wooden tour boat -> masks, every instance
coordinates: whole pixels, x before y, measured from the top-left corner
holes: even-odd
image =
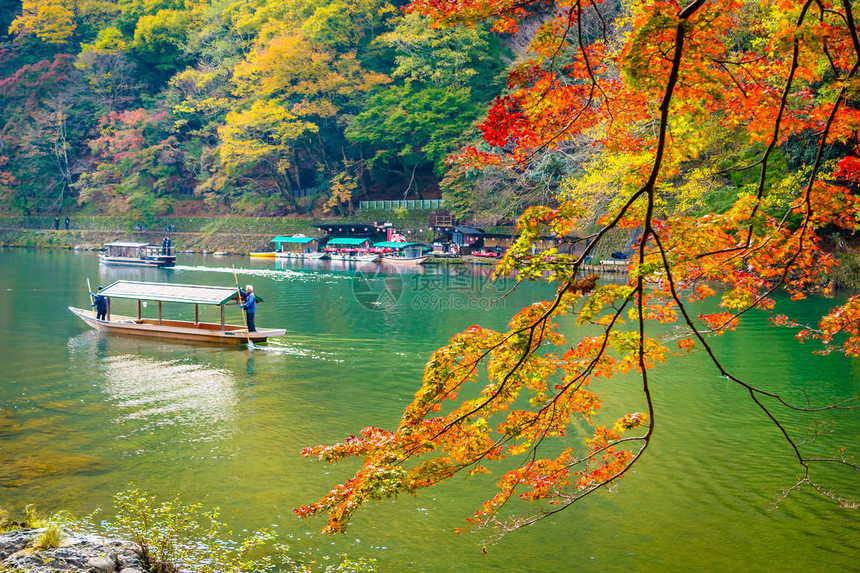
[[[161,268],[174,267],[177,258],[170,253],[170,247],[155,246],[149,243],[125,242],[112,242],[104,245],[106,251],[98,256],[100,261],[104,265]]]
[[[373,250],[378,252],[383,263],[395,264],[416,265],[423,264],[429,257],[428,253],[432,246],[423,243],[405,242],[379,242],[374,244]]]
[[[285,329],[258,328],[256,332],[249,332],[245,326],[225,324],[225,306],[229,304],[239,305],[238,293],[235,287],[204,286],[119,280],[98,292],[107,298],[108,308],[105,320],[97,320],[94,310],[69,307],[70,311],[97,330],[129,335],[197,342],[234,344],[250,342],[254,343],[265,342],[268,338],[285,334]],[[176,303],[193,304],[195,308],[195,319],[190,321],[163,319],[162,308],[163,303]],[[111,302],[113,298],[137,300],[137,316],[111,315]],[[199,322],[199,305],[210,305],[219,306],[221,310],[221,323]],[[142,301],[157,302],[158,318],[142,318]]]
[[[331,260],[336,261],[376,262],[379,258],[379,254],[370,252],[371,242],[368,238],[332,238],[326,244],[325,250],[328,254]]]
[[[328,253],[319,251],[319,241],[315,238],[302,235],[295,235],[293,236],[283,236],[275,237],[273,241],[276,245],[276,258],[282,258],[316,260],[324,259],[328,257]]]

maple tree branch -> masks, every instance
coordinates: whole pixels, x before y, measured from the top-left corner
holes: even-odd
[[[648,199],[648,209],[645,219],[645,227],[640,245],[640,261],[645,261],[645,247],[648,235],[654,233],[651,223],[653,215],[654,198],[653,194],[665,147],[670,101],[678,76],[683,47],[684,34],[683,21],[694,13],[697,8],[704,4],[704,0],[696,0],[681,12],[681,19],[677,28],[673,62],[663,99],[660,105],[661,117],[659,128],[659,136],[651,173],[646,183],[625,205],[613,223],[608,225],[603,230],[614,227],[629,207],[644,193]],[[576,500],[591,492],[608,485],[623,475],[640,457],[649,445],[654,425],[654,406],[650,391],[645,361],[644,304],[644,277],[640,275],[637,279],[638,304],[639,326],[638,358],[643,384],[643,391],[649,408],[649,425],[646,434],[635,439],[643,440],[644,444],[633,457],[623,468],[610,478],[600,481],[596,486],[585,493],[574,497],[573,501],[558,509],[542,515],[540,519],[556,513],[569,506]],[[592,244],[591,249],[603,235],[602,232]],[[525,523],[533,523],[537,520]]]
[[[558,401],[571,390],[576,390],[580,388],[586,379],[593,371],[599,361],[605,354],[608,346],[610,335],[623,310],[627,305],[632,297],[632,293],[625,298],[623,303],[615,312],[610,322],[604,330],[600,347],[595,355],[584,369],[556,393],[551,401],[540,409],[534,419],[527,425],[523,428],[535,425],[540,418],[541,413],[546,412],[551,406],[554,412]],[[546,438],[546,430],[544,430],[543,435],[531,449],[535,453],[541,441]],[[502,443],[505,443],[511,439],[505,439]]]
[[[608,43],[607,34],[607,24],[598,6],[598,3],[594,2],[591,2],[590,5],[594,10],[600,22],[601,28],[601,35],[604,43]]]
[[[591,83],[587,100],[573,117],[551,137],[544,141],[523,159],[524,162],[530,161],[539,153],[545,150],[554,142],[562,138],[579,119],[582,115],[593,103],[595,91],[599,91],[602,96],[606,111],[611,122],[613,115],[608,97],[595,76],[587,52],[582,34],[582,16],[580,0],[577,1],[568,12],[568,21],[563,36],[563,40],[567,36],[575,10],[577,15],[577,34],[579,50],[584,62],[587,74]],[[539,101],[543,100],[546,96],[550,87],[546,88]],[[553,65],[558,52],[552,57]]]
[[[718,60],[714,60],[721,68],[725,70],[735,85],[741,92],[745,98],[748,97],[748,93],[740,82],[735,76],[729,68],[724,62]]]
[[[856,25],[854,19],[850,0],[843,0],[843,6],[845,10],[845,18],[847,22],[847,28],[850,35],[855,52],[859,59],[860,57],[860,39],[858,36]],[[856,63],[854,68],[856,71]]]
[[[779,140],[779,134],[784,113],[787,106],[788,97],[792,86],[795,74],[799,66],[799,59],[800,45],[799,38],[795,37],[793,41],[793,47],[792,58],[788,75],[783,91],[774,124],[772,137],[761,159],[761,171],[757,191],[757,200],[750,217],[750,223],[745,244],[749,246],[753,231],[753,222],[763,197],[767,171],[768,160]],[[807,0],[804,4],[797,22],[796,27],[800,27],[813,0]]]
[[[522,428],[527,428],[537,423],[540,419],[540,414],[546,412],[550,407],[554,410],[559,399],[574,385],[580,386],[582,379],[592,372],[597,363],[604,354],[608,344],[609,337],[618,318],[632,295],[626,297],[623,304],[617,309],[610,324],[606,327],[600,349],[583,372],[578,375],[557,393],[550,402],[541,408],[533,420]],[[494,450],[513,440],[516,436],[502,435],[482,452],[474,456],[467,462],[459,464],[451,471],[451,475],[471,466],[476,465]],[[437,432],[434,437],[442,435],[454,426],[482,409],[494,399],[502,389],[500,385],[495,394],[479,407],[473,411],[453,421]],[[536,439],[535,443],[530,449],[531,460],[535,460],[539,446],[547,436],[545,429],[542,436]],[[548,311],[527,329],[534,330],[539,323],[541,328],[545,328],[547,321],[552,312]],[[525,357],[533,353],[530,340],[529,349],[519,361],[506,375],[505,380],[511,375],[518,370]],[[418,446],[406,451],[403,459],[397,465],[401,465],[419,451]],[[509,496],[493,511],[493,515],[501,510],[516,487],[515,483],[509,492]],[[518,468],[523,469],[528,462],[522,462]],[[564,293],[560,292],[557,299],[559,303]],[[593,453],[584,459],[590,459],[597,453]],[[650,413],[650,397],[649,393],[648,398]],[[440,475],[437,482],[445,477]],[[619,442],[615,441],[607,447]],[[527,330],[522,328],[520,332]]]
[[[484,520],[485,524],[495,521],[504,530],[497,536],[497,540],[503,538],[511,532],[522,527],[530,526],[542,520],[555,515],[569,508],[575,503],[601,489],[609,487],[625,474],[641,456],[647,444],[640,448],[623,468],[604,480],[595,483],[584,489],[576,490],[573,495],[557,489],[554,493],[557,499],[564,499],[565,503],[558,504],[558,508],[550,510],[542,508],[537,513],[527,517],[512,517],[508,519],[509,526],[495,519],[499,511],[495,511]],[[621,438],[591,452],[585,457],[577,459],[560,470],[556,474],[573,469],[594,459],[599,455],[621,444],[632,442],[639,442],[644,440],[644,436],[632,436]],[[510,496],[503,502],[506,504]]]
[[[717,368],[720,374],[745,388],[753,401],[771,420],[783,436],[794,452],[799,464],[805,468],[805,473],[809,471],[809,460],[802,455],[798,443],[793,439],[784,426],[767,406],[758,397],[763,396],[774,399],[788,409],[798,411],[820,411],[834,409],[844,409],[838,405],[831,405],[820,408],[806,408],[795,406],[788,402],[780,395],[762,390],[740,379],[726,370],[703,335],[695,325],[677,291],[666,252],[658,235],[654,234],[654,239],[663,262],[663,268],[666,273],[666,279],[672,296],[690,330],[700,342],[708,355],[710,360]],[[853,406],[848,409],[852,409],[859,406]]]
[[[793,41],[792,57],[788,75],[781,97],[773,127],[773,133],[766,149],[761,159],[753,165],[761,165],[759,180],[756,196],[756,202],[749,217],[750,221],[747,232],[747,237],[744,243],[744,248],[750,247],[754,230],[754,220],[763,199],[769,158],[778,143],[782,120],[787,104],[795,74],[799,66],[800,40],[796,35]],[[806,0],[796,23],[796,29],[801,26],[811,5],[814,0]],[[726,251],[717,251],[700,254],[699,259],[713,254],[718,254]]]
[[[550,308],[531,325],[510,333],[501,340],[484,351],[479,358],[473,361],[469,367],[471,372],[493,351],[517,334],[528,332],[528,345],[513,367],[508,371],[493,393],[480,405],[448,422],[432,436],[432,440],[446,433],[488,405],[498,397],[509,379],[522,365],[532,353],[533,343],[535,332],[539,325],[548,320],[561,301],[565,292],[570,288],[572,284],[568,283],[560,289]],[[403,459],[399,463],[401,464],[421,450],[421,446],[416,444],[412,449],[405,451]],[[458,387],[468,378],[469,374],[465,374],[454,388]],[[461,467],[469,466],[471,462]]]

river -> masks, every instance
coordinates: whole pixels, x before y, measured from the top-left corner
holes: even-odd
[[[529,529],[514,533],[482,554],[479,536],[452,533],[491,492],[493,478],[458,478],[412,497],[371,504],[358,514],[346,536],[319,535],[324,519],[300,521],[291,510],[316,500],[358,467],[352,461],[330,466],[300,457],[303,446],[337,442],[369,425],[393,428],[419,384],[423,366],[432,351],[472,323],[502,329],[513,311],[553,293],[548,285],[526,284],[497,301],[511,281],[489,282],[487,267],[458,266],[378,275],[375,270],[319,263],[315,269],[273,260],[181,254],[175,270],[101,268],[94,253],[0,248],[0,507],[16,511],[31,502],[46,512],[65,508],[82,515],[100,507],[109,517],[112,494],[132,484],[165,500],[181,493],[183,501],[219,507],[234,531],[270,527],[293,549],[374,557],[382,571],[809,571],[860,571],[860,520],[856,514],[804,489],[772,508],[781,489],[792,485],[800,471],[783,439],[740,388],[719,377],[700,352],[654,369],[652,383],[657,409],[655,440],[642,461],[612,492],[601,493]],[[232,286],[234,267],[242,284],[252,283],[264,302],[258,306],[257,326],[285,328],[288,334],[254,350],[175,344],[95,333],[66,308],[87,306],[86,279],[105,285],[119,279]],[[751,315],[737,332],[713,341],[729,369],[766,388],[820,404],[860,395],[859,363],[838,355],[814,356],[810,345],[797,345],[790,331],[770,327],[763,316]],[[860,413],[832,412],[818,416],[830,431],[809,450],[828,456],[835,447],[860,445]],[[607,403],[607,415],[642,407],[635,379],[620,378],[596,386]],[[860,497],[857,473],[835,471],[817,475],[825,486]],[[800,314],[810,319],[836,303],[819,298],[800,303]],[[813,419],[794,416],[788,421],[791,430]],[[190,311],[166,305],[165,313],[179,316]],[[227,320],[242,321],[234,310]]]

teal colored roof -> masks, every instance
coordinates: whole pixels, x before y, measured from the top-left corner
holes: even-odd
[[[329,239],[327,245],[347,245],[351,246],[360,245],[370,240],[366,238],[336,238]]]
[[[396,242],[384,241],[382,242],[378,242],[373,245],[374,248],[389,248],[400,249],[412,246],[424,246],[424,243],[406,242]]]
[[[227,287],[192,285],[169,283],[151,283],[147,282],[119,280],[101,290],[99,294],[111,298],[116,298],[199,304],[223,305],[230,300],[237,297],[237,289],[231,286]]]
[[[306,244],[310,242],[317,240],[311,237],[304,237],[282,236],[277,236],[272,239],[272,242],[279,243],[291,243]]]

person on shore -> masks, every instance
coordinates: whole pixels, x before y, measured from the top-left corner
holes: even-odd
[[[55,230],[59,230],[59,225],[60,221],[59,217],[55,217],[54,222],[54,228]]]
[[[240,306],[245,310],[248,332],[256,332],[255,323],[256,302],[256,298],[253,292],[253,285],[247,285],[244,291],[240,289],[240,294],[245,302]]]
[[[97,289],[97,293],[88,293],[93,297],[93,302],[91,303],[91,307],[95,307],[97,314],[97,320],[106,320],[107,308],[108,308],[107,297],[100,294],[104,287],[100,285]]]
[[[70,221],[69,217],[65,217],[64,221],[65,229],[65,230],[69,230],[70,228]]]

